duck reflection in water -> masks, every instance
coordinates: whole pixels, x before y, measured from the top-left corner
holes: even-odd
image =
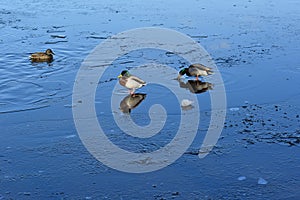
[[[132,109],[136,108],[145,98],[146,96],[146,94],[138,93],[134,94],[130,94],[125,97],[120,103],[120,110],[124,113],[130,113]]]
[[[187,82],[183,82],[180,78],[178,81],[181,88],[185,88],[190,90],[191,93],[202,93],[213,89],[213,84],[208,82],[203,82],[199,80],[188,80]]]

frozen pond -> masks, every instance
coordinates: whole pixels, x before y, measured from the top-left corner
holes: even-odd
[[[252,0],[240,2],[234,1],[163,1],[140,2],[136,1],[101,1],[93,0],[85,2],[75,0],[67,1],[2,0],[0,11],[0,124],[1,128],[0,163],[0,199],[276,199],[300,199],[300,193],[300,149],[300,103],[300,57],[300,2],[293,0],[282,1]],[[77,73],[84,61],[98,45],[121,32],[140,27],[166,28],[177,31],[190,37],[207,51],[216,65],[224,82],[227,102],[225,123],[220,137],[216,145],[206,157],[199,159],[199,149],[203,142],[213,113],[210,96],[217,95],[220,83],[209,77],[200,85],[192,79],[184,78],[179,82],[173,79],[181,68],[190,64],[186,59],[171,52],[149,48],[133,51],[116,59],[97,82],[91,82],[96,88],[95,109],[100,125],[112,143],[127,151],[137,153],[150,153],[168,145],[175,138],[182,115],[195,116],[199,114],[200,120],[185,122],[186,132],[197,122],[195,137],[182,156],[171,164],[159,170],[146,173],[127,173],[110,168],[99,161],[88,151],[76,129],[72,109],[85,101],[80,100],[72,105],[73,88]],[[117,77],[123,69],[127,69],[146,79],[149,84],[138,90],[134,100],[125,89],[119,86]],[[150,130],[163,129],[153,136],[146,130],[140,138],[130,134],[119,126],[134,123],[140,126],[146,126],[155,122],[159,123]],[[50,47],[55,53],[53,63],[32,63],[28,58],[31,52],[44,51]],[[196,98],[199,103],[190,107],[182,108],[168,86]],[[153,74],[144,74],[136,69],[147,63],[151,63]],[[164,108],[166,116],[152,114],[154,104],[159,104]],[[154,78],[168,80],[165,87],[151,82]],[[126,103],[129,99],[139,105],[132,108],[130,115]],[[151,160],[141,159],[138,164],[151,166]],[[161,70],[160,66],[168,66],[175,70]],[[162,162],[168,162],[169,157],[165,156]],[[88,66],[98,69],[103,66]]]

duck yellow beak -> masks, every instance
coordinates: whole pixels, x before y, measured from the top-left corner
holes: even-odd
[[[181,77],[180,73],[177,77],[178,81]]]
[[[119,78],[121,78],[122,77],[121,73],[118,77]]]

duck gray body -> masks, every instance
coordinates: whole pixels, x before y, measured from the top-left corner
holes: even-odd
[[[212,68],[207,67],[201,64],[193,64],[188,67],[189,68],[185,68],[181,70],[180,71],[178,77],[178,79],[185,74],[188,76],[192,76],[196,77],[197,81],[199,76],[207,76],[213,74]]]
[[[139,77],[132,75],[126,70],[123,70],[119,76],[118,75],[120,85],[121,85],[129,89],[131,94],[135,94],[134,93],[135,90],[140,88],[146,85],[146,82],[139,78]]]

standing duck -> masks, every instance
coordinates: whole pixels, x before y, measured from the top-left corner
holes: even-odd
[[[51,49],[48,49],[44,52],[37,52],[30,55],[30,58],[32,62],[52,62],[54,53]]]
[[[129,71],[125,70],[123,70],[119,76],[118,75],[120,85],[121,85],[129,89],[131,95],[133,95],[136,89],[140,88],[146,85],[146,82],[139,78],[135,76],[130,74]]]
[[[207,76],[211,74],[213,74],[213,73],[212,69],[201,64],[193,64],[191,65],[187,68],[183,68],[183,69],[179,71],[178,79],[185,74],[188,76],[195,76],[197,81],[198,80],[199,80],[198,76]]]

